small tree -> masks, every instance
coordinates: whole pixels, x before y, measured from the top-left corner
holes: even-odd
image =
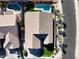
[[[58,40],[61,45],[64,41],[64,37],[63,36],[58,34]]]
[[[0,2],[0,8],[3,8],[5,6],[3,2]]]
[[[58,24],[58,29],[60,29],[64,28],[64,25],[62,24]]]
[[[60,10],[57,9],[55,12],[55,14],[57,17],[57,19],[59,19],[63,17],[63,15],[60,11]]]

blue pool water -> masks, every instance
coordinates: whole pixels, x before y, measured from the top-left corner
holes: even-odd
[[[50,4],[35,4],[35,8],[41,8],[46,11],[49,11],[51,7]]]
[[[11,3],[7,5],[7,8],[14,10],[16,10],[20,11],[21,9],[20,5],[17,3]]]

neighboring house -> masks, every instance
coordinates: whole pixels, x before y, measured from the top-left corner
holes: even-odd
[[[45,44],[53,44],[53,14],[51,13],[37,12],[26,12],[25,15],[25,42],[24,47],[30,49],[38,49],[36,50],[40,49],[39,50],[44,47],[42,46]],[[52,48],[53,48],[53,47],[52,46]],[[35,53],[35,50],[34,51]],[[33,52],[33,51],[32,50],[32,52]]]
[[[16,21],[17,19],[16,15],[11,12],[7,11],[5,15],[0,15],[0,32],[4,34],[4,38],[3,41],[5,38],[4,47],[5,48],[11,49],[18,48],[19,48],[19,42],[18,33],[18,29]]]

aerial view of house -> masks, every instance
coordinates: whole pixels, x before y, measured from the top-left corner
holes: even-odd
[[[0,0],[0,58],[3,59],[33,59],[52,59],[79,59],[79,35],[78,37],[79,29],[79,23],[78,18],[79,12],[78,8],[79,4],[77,0]]]

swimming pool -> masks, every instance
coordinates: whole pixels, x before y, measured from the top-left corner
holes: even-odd
[[[9,3],[7,6],[7,8],[12,10],[19,11],[21,10],[21,6],[17,3]]]
[[[38,10],[42,10],[44,12],[51,12],[51,5],[49,4],[35,4],[35,8],[33,9]]]

